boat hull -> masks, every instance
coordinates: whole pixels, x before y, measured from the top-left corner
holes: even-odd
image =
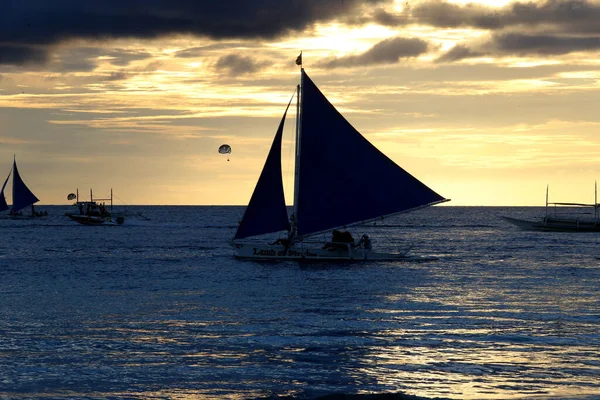
[[[502,219],[524,230],[541,231],[570,232],[600,232],[600,221],[568,219],[548,217],[544,218],[539,221],[532,221],[524,220],[503,216],[501,216]]]
[[[66,214],[66,216],[80,224],[85,225],[97,226],[100,225],[118,225],[122,224],[121,220],[118,217],[116,221],[114,221],[111,219],[98,216],[92,216],[73,214]]]
[[[317,246],[305,245],[298,243],[288,246],[281,244],[275,244],[253,243],[234,243],[235,257],[240,259],[263,260],[294,260],[317,261],[372,261],[399,260],[411,258],[408,254],[412,246],[408,246],[403,250],[396,252],[383,253],[368,249],[348,246],[344,247],[342,246],[332,249],[324,249]]]

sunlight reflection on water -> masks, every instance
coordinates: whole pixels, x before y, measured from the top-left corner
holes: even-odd
[[[573,398],[600,394],[600,263],[596,255],[600,236],[531,235],[489,220],[489,211],[476,208],[437,208],[405,216],[386,229],[417,244],[415,252],[438,255],[438,260],[425,263],[384,263],[321,265],[243,262],[234,260],[227,245],[238,217],[238,208],[182,207],[150,207],[143,210],[153,220],[112,230],[78,227],[57,217],[45,224],[24,229],[13,221],[0,220],[1,227],[14,242],[0,244],[0,397],[13,398],[67,397],[188,398],[240,399],[276,395],[316,396],[331,393],[376,393],[402,391],[420,396],[471,399]]]

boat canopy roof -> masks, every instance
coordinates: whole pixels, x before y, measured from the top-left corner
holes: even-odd
[[[566,206],[585,207],[600,207],[600,204],[593,204],[579,203],[559,202],[550,202],[552,203],[548,203],[548,205],[559,205]]]

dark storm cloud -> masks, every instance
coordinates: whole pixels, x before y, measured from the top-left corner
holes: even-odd
[[[246,56],[242,56],[237,54],[231,54],[226,56],[220,57],[215,66],[219,70],[224,70],[231,76],[237,76],[245,74],[249,74],[255,72],[267,64],[263,62],[256,61],[250,57]]]
[[[327,68],[347,67],[380,64],[387,64],[396,63],[402,58],[416,57],[428,51],[428,42],[417,38],[404,38],[398,37],[384,40],[378,43],[365,52],[359,55],[346,56],[323,61],[318,65]]]
[[[16,45],[4,45],[0,43],[0,64],[24,65],[27,64],[38,64],[46,62],[48,59],[48,55],[46,51],[37,47]]]
[[[92,1],[70,0],[8,0],[8,4],[3,4],[0,16],[0,44],[12,46],[12,55],[3,57],[3,63],[18,64],[25,61],[42,62],[46,56],[44,50],[24,51],[26,45],[49,45],[73,38],[95,39],[124,37],[153,38],[171,34],[191,34],[219,39],[232,38],[271,38],[296,30],[300,30],[316,22],[341,18],[358,12],[361,7],[392,2],[388,0],[264,0],[257,2],[245,0],[216,1],[212,0],[114,0]]]

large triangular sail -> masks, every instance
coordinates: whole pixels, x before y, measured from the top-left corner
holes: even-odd
[[[445,199],[408,173],[381,152],[356,130],[329,102],[302,69],[301,111],[299,152],[300,158],[295,209],[296,213],[297,233],[300,237],[336,228],[373,220],[383,216],[392,215],[414,209],[447,201]]]
[[[4,193],[5,188],[11,175],[12,171],[10,171],[0,191],[0,212],[8,210],[9,208],[6,201]]]
[[[285,230],[289,230],[290,226],[285,201],[283,186],[281,159],[281,146],[285,120],[287,112],[291,103],[291,99],[280,123],[264,166],[250,201],[245,211],[244,215],[236,233],[234,239],[241,239],[253,236]]]
[[[18,171],[15,158],[13,165],[13,180],[12,195],[13,199],[12,212],[15,213],[39,201],[39,200],[30,190],[23,181]]]

